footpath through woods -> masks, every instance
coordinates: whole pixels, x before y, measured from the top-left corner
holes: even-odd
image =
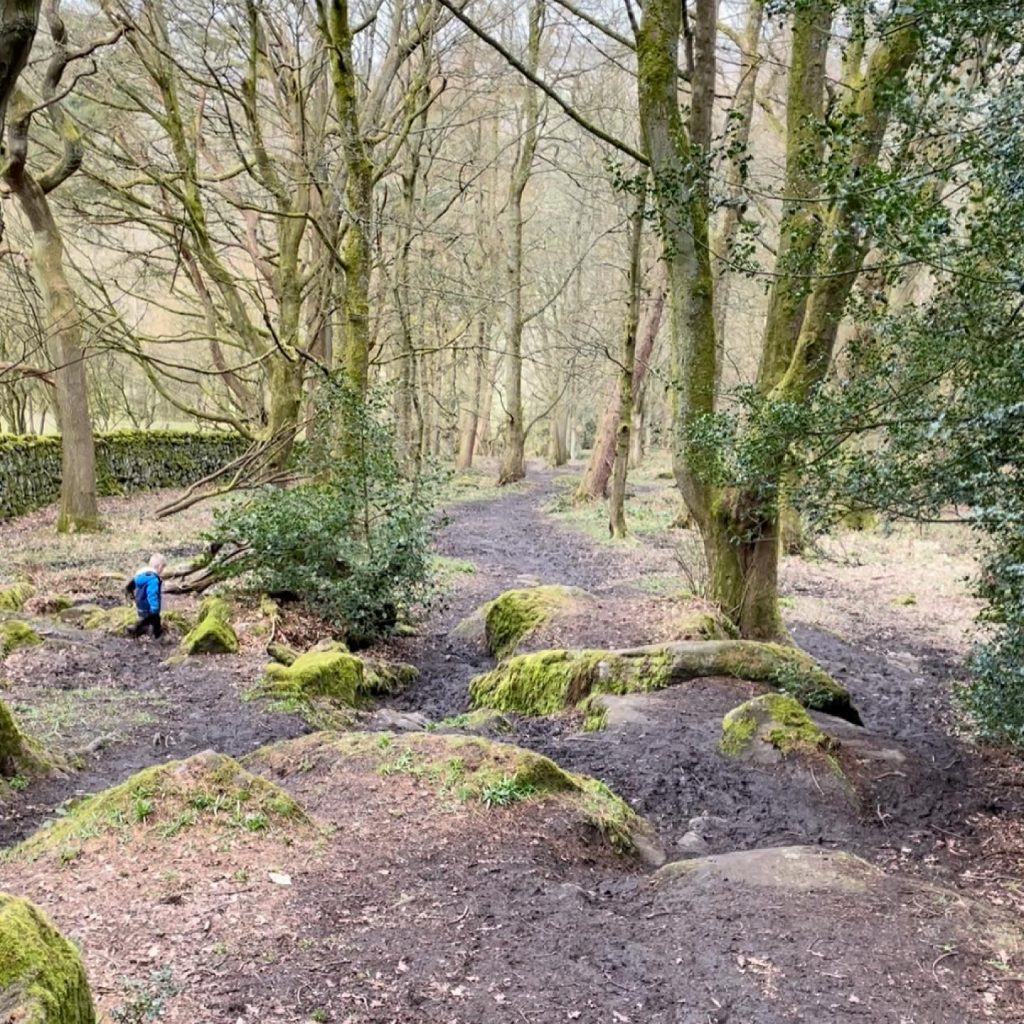
[[[766,764],[724,758],[719,749],[723,715],[765,687],[737,680],[707,679],[616,699],[602,731],[585,732],[580,715],[469,719],[469,680],[496,665],[478,641],[455,627],[505,590],[556,583],[588,592],[583,610],[543,625],[522,648],[623,648],[675,639],[689,603],[678,596],[687,536],[660,528],[622,546],[600,541],[600,514],[565,514],[565,481],[539,470],[526,485],[451,507],[437,543],[447,590],[416,633],[371,652],[417,666],[419,679],[383,702],[386,715],[365,723],[428,724],[424,731],[332,739],[314,735],[299,715],[244,698],[267,660],[256,638],[235,655],[162,665],[170,650],[46,620],[44,645],[11,654],[0,670],[11,681],[4,695],[25,723],[80,752],[81,769],[10,794],[0,806],[0,841],[9,848],[49,818],[57,821],[0,867],[0,888],[33,898],[81,945],[100,1008],[126,1019],[221,1023],[263,1020],[373,1022],[649,1022],[659,1024],[1024,1022],[1020,914],[1022,777],[1012,761],[981,752],[951,737],[948,683],[961,653],[929,632],[915,634],[899,601],[861,600],[847,629],[829,611],[842,605],[841,577],[798,563],[787,567],[788,624],[796,641],[850,690],[865,729],[816,716],[847,750],[868,751],[855,795],[827,775],[785,761]],[[613,815],[600,788],[583,788],[503,746],[477,747],[473,735],[545,755],[566,771],[601,780],[653,826],[642,859],[619,852],[588,823]],[[120,784],[142,768],[204,753],[173,776],[174,808],[167,783],[140,783],[81,828],[71,798]],[[85,554],[35,568],[83,591],[113,565]],[[222,754],[240,759],[256,781],[226,783]],[[505,784],[529,762],[533,780],[518,794]]]

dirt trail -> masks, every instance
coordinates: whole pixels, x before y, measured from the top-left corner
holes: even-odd
[[[758,690],[737,681],[705,680],[637,698],[604,733],[582,733],[570,719],[521,719],[494,738],[545,753],[565,768],[604,780],[652,823],[670,858],[799,845],[827,858],[837,849],[859,854],[887,873],[859,866],[805,887],[776,888],[780,860],[747,883],[723,873],[654,886],[649,869],[625,860],[531,802],[494,814],[439,807],[426,798],[422,781],[400,772],[324,782],[304,763],[281,782],[334,830],[332,841],[292,839],[257,855],[254,836],[234,843],[198,832],[178,845],[148,836],[172,891],[154,893],[152,876],[136,872],[138,851],[113,839],[65,867],[0,868],[0,885],[23,884],[94,957],[91,968],[109,986],[124,985],[120,956],[148,948],[131,961],[137,974],[165,962],[194,983],[166,1010],[169,1023],[237,1024],[273,1016],[287,1023],[321,1019],[359,1024],[580,1021],[584,1024],[792,1024],[1024,1022],[1016,992],[998,979],[1011,963],[989,921],[969,901],[921,884],[939,882],[968,892],[987,856],[982,818],[1021,816],[1020,798],[1000,786],[989,758],[950,737],[946,680],[956,657],[880,622],[870,639],[843,638],[793,614],[789,623],[796,640],[848,686],[871,734],[901,747],[905,761],[878,769],[870,802],[857,809],[810,773],[728,762],[716,750],[722,714]],[[673,575],[672,535],[628,547],[606,546],[553,520],[544,510],[558,492],[557,474],[533,470],[528,485],[491,499],[454,506],[436,544],[440,554],[476,567],[458,577],[415,636],[390,641],[384,653],[420,667],[419,680],[390,703],[438,721],[467,709],[469,679],[495,663],[473,644],[449,637],[459,620],[509,587],[551,583],[582,587],[596,597],[589,614],[553,640],[564,646],[619,647],[665,639],[673,603],[648,591],[652,575]],[[83,721],[50,724],[84,740],[111,729],[116,735],[69,778],[37,784],[0,812],[0,848],[26,833],[67,798],[119,782],[143,766],[212,748],[234,756],[307,730],[302,721],[241,699],[265,661],[255,641],[240,656],[162,667],[170,649],[91,633],[66,637],[8,659],[15,701],[30,712],[36,697],[54,687],[67,691]],[[114,879],[115,903],[141,909],[116,920],[83,908],[99,872]],[[294,889],[267,888],[266,868],[293,871]],[[678,845],[695,829],[699,847]]]
[[[911,760],[897,772],[878,772],[877,803],[860,816],[817,791],[812,783],[787,786],[761,768],[724,761],[716,752],[722,715],[759,688],[719,681],[695,683],[645,698],[651,709],[642,722],[605,733],[586,733],[561,720],[522,720],[496,736],[542,752],[569,768],[604,780],[653,822],[670,854],[694,817],[704,814],[720,822],[707,837],[709,851],[717,852],[801,841],[841,846],[883,861],[944,861],[952,872],[963,866],[945,853],[949,832],[962,836],[967,815],[990,800],[969,765],[972,755],[947,733],[948,702],[942,680],[954,668],[942,653],[908,644],[898,652],[852,645],[826,631],[791,620],[794,638],[849,688],[870,733],[906,748]],[[473,562],[478,569],[431,619],[423,635],[390,648],[422,669],[419,681],[393,702],[399,709],[424,711],[435,720],[467,711],[469,679],[495,664],[476,645],[448,636],[453,626],[481,604],[513,586],[547,583],[582,587],[599,598],[593,614],[564,643],[569,646],[613,648],[658,640],[658,619],[645,611],[659,604],[637,586],[651,553],[602,545],[553,521],[543,510],[557,490],[555,473],[533,472],[528,490],[456,508],[437,543],[442,554]]]

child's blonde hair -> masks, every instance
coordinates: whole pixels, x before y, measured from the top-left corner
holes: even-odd
[[[149,567],[158,573],[166,567],[167,563],[166,559],[161,553],[154,553],[149,560]]]

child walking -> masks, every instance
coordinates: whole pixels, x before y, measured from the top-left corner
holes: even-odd
[[[128,586],[129,594],[133,592],[138,616],[138,622],[128,630],[128,636],[141,637],[147,630],[151,630],[154,639],[159,639],[162,633],[161,616],[160,618],[162,584],[161,575],[167,565],[163,555],[156,553],[150,558],[148,568],[141,569]]]

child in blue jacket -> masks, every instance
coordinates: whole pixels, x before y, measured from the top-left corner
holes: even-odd
[[[141,569],[128,586],[128,592],[134,594],[138,620],[136,624],[127,631],[129,636],[140,637],[151,628],[154,639],[158,639],[162,633],[161,616],[161,597],[162,585],[161,574],[166,566],[166,559],[160,554],[154,554],[150,559],[148,568]]]

